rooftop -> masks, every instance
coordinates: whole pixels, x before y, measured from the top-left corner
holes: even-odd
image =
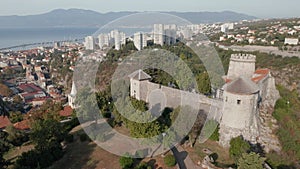
[[[151,76],[144,72],[144,71],[140,69],[134,72],[128,76],[129,78],[141,81],[143,80],[147,80],[151,79]]]
[[[0,129],[3,129],[12,124],[11,123],[11,122],[7,116],[0,116]]]
[[[67,117],[71,116],[73,112],[73,108],[72,110],[71,106],[65,106],[63,111],[62,109],[60,112],[60,116]]]
[[[228,93],[241,94],[248,95],[253,94],[258,92],[259,90],[258,86],[252,81],[249,79],[242,76],[237,79],[225,85],[225,91],[230,92]]]

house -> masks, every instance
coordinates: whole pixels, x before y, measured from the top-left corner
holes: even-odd
[[[63,110],[61,110],[59,114],[60,114],[60,116],[64,117],[68,117],[72,116],[73,112],[73,108],[72,110],[71,106],[65,106]]]
[[[13,126],[17,129],[20,130],[29,130],[30,129],[29,120],[23,120],[23,121],[15,123]]]
[[[299,39],[295,38],[285,38],[285,40],[284,44],[291,45],[298,45],[299,43]]]

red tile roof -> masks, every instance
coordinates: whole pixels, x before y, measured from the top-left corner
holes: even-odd
[[[71,116],[73,112],[73,109],[69,106],[67,106],[63,108],[65,109],[60,111],[60,116],[67,117]]]
[[[256,70],[252,79],[253,82],[257,83],[266,77],[270,72],[270,70],[268,69],[259,69],[257,70]]]
[[[28,92],[29,93],[42,91],[43,90],[39,87],[33,84],[22,84],[17,87],[25,92]]]
[[[6,128],[7,126],[11,125],[11,123],[8,117],[4,116],[0,116],[0,129]]]
[[[20,122],[14,124],[14,127],[19,130],[26,130],[30,129],[29,122],[29,120],[24,120]]]

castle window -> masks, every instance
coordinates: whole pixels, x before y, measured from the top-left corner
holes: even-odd
[[[241,100],[237,100],[237,104],[240,105],[241,104]]]

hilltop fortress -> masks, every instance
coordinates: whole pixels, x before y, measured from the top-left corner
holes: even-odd
[[[197,98],[197,100],[192,101],[196,104],[207,105],[208,108],[211,104],[217,103],[220,106],[215,107],[215,111],[209,111],[208,118],[212,118],[220,123],[220,139],[219,144],[225,147],[229,147],[230,140],[235,137],[242,136],[246,140],[253,144],[259,143],[267,152],[271,150],[280,151],[280,145],[277,137],[272,131],[277,128],[276,120],[272,116],[273,108],[276,102],[280,97],[275,85],[275,81],[271,74],[269,69],[261,69],[255,70],[256,56],[247,54],[233,54],[231,57],[227,76],[223,77],[225,84],[217,93],[216,98],[211,99],[203,95],[180,90],[163,86],[150,82],[151,78],[150,76],[141,70],[137,70],[130,75],[130,95],[138,100],[142,100],[149,103],[149,97],[153,91],[158,91],[162,93],[165,98],[165,107],[171,107],[175,108],[183,104],[181,99],[183,95],[188,95],[188,97]]]

